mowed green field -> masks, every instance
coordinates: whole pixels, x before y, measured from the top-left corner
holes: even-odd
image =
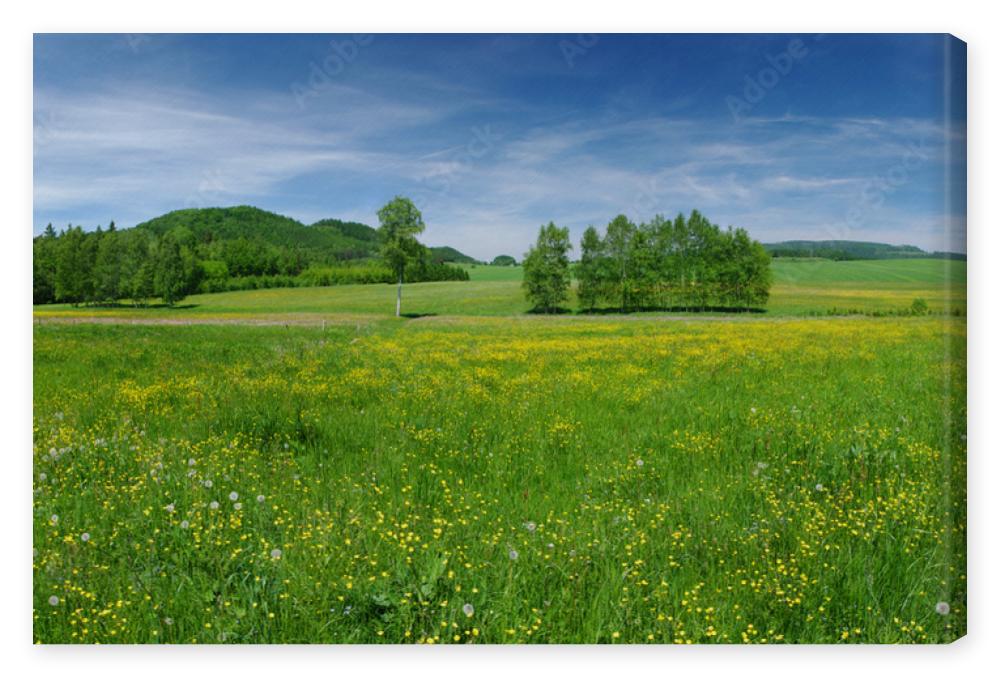
[[[965,321],[961,317],[923,317],[680,321],[589,317],[454,317],[358,321],[322,327],[72,324],[34,327],[34,638],[40,642],[373,642],[465,643],[538,642],[626,643],[949,642],[966,628],[965,529]]]
[[[929,259],[837,262],[822,260],[776,260],[773,266],[775,282],[769,302],[759,316],[789,316],[847,314],[886,314],[910,308],[915,299],[923,299],[934,312],[966,312],[966,262]],[[179,308],[88,307],[76,308],[65,305],[35,307],[35,317],[88,316],[142,318],[224,318],[284,316],[295,313],[314,318],[327,314],[391,315],[394,309],[395,285],[350,285],[319,288],[278,289],[208,294],[188,297]],[[403,291],[403,311],[411,316],[432,315],[507,316],[525,314],[529,308],[521,288],[521,267],[477,266],[469,269],[471,281],[405,284]],[[575,311],[579,305],[573,297],[568,307]]]

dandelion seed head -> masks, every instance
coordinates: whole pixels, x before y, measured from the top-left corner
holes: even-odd
[[[58,523],[59,518],[57,514],[52,514],[50,517],[50,521],[53,525],[54,524]]]
[[[820,483],[817,483],[815,487],[816,492],[821,492],[824,490],[824,486]]]
[[[209,488],[213,487],[213,482],[211,479],[207,479],[203,481],[203,483],[204,487]]]
[[[182,520],[180,523],[180,527],[183,529],[188,529],[190,525],[188,520]]]
[[[233,506],[235,511],[240,511],[242,508],[242,503],[236,502],[235,502]]]
[[[187,462],[188,466],[192,466],[192,467],[196,465],[196,461],[194,458],[190,458]]]
[[[220,506],[218,501],[212,500],[209,505],[210,509],[214,510],[219,508],[219,506]]]
[[[465,615],[470,618],[474,615],[474,608],[471,603],[467,603],[463,605],[462,610]]]
[[[276,548],[271,550],[270,554],[271,558],[276,560],[281,558],[282,557],[282,553],[281,549]]]
[[[519,556],[518,552],[514,549],[510,549],[508,555],[510,560],[517,560]]]
[[[51,606],[56,606],[58,605],[60,601],[58,597],[54,595],[49,597],[48,602]]]
[[[936,604],[935,609],[936,613],[943,616],[950,614],[950,606],[948,602],[941,601]]]
[[[638,467],[642,467],[644,465],[644,461],[640,458],[635,461],[635,465]]]
[[[81,534],[80,538],[82,542],[89,542],[91,538],[90,534],[86,532],[85,532]]]
[[[531,521],[528,521],[523,524],[525,529],[529,532],[534,533],[537,527],[535,523]]]
[[[238,500],[239,496],[237,492],[233,491],[229,493],[229,499],[234,502]]]
[[[256,501],[259,503],[264,503],[266,499],[264,495],[261,494],[256,497]]]
[[[175,511],[175,507],[174,503],[168,503],[170,504],[166,505],[165,509],[168,513],[172,513]]]

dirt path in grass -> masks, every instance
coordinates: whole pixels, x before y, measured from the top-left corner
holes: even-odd
[[[185,317],[181,316],[171,317],[131,317],[111,316],[61,315],[57,316],[47,315],[33,317],[34,323],[43,325],[64,324],[85,324],[159,326],[226,325],[257,326],[309,326],[316,327],[367,323],[384,317],[373,315],[323,315],[315,314],[291,315],[286,314],[271,316],[243,316],[235,317],[213,316]]]
[[[85,324],[159,326],[215,325],[308,327],[338,326],[367,324],[379,321],[392,321],[392,315],[362,314],[336,314],[302,313],[293,314],[218,316],[143,316],[139,317],[76,315],[33,315],[33,322],[39,325],[74,325]],[[500,321],[504,320],[558,322],[587,322],[591,323],[628,321],[737,322],[774,322],[804,320],[867,318],[859,315],[843,316],[806,316],[786,315],[765,316],[755,315],[683,314],[666,313],[637,315],[621,314],[585,315],[569,314],[547,316],[531,315],[496,316],[448,315],[427,315],[406,319],[407,325],[460,324],[475,321]]]

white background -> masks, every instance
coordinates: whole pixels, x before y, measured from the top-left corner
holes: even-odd
[[[997,404],[997,304],[996,225],[998,133],[1000,126],[996,85],[1000,80],[1000,44],[985,2],[956,1],[877,3],[870,0],[711,2],[616,2],[509,0],[476,6],[475,1],[416,0],[409,2],[310,3],[293,0],[209,4],[206,0],[36,2],[5,3],[2,33],[2,223],[0,230],[3,288],[3,438],[10,440],[0,452],[3,550],[0,567],[2,673],[14,682],[183,684],[187,682],[305,681],[498,682],[544,679],[568,684],[583,681],[634,683],[643,681],[764,683],[797,682],[871,683],[961,682],[992,666],[1000,652],[997,548],[998,479]],[[969,635],[953,645],[917,647],[855,646],[803,647],[788,646],[414,647],[276,646],[246,647],[60,647],[31,645],[31,368],[32,32],[175,32],[400,32],[415,31],[488,32],[948,32],[968,41],[969,87]]]

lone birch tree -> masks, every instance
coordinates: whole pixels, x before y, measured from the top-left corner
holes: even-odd
[[[377,230],[380,243],[380,255],[397,280],[396,317],[400,316],[402,286],[407,265],[418,261],[423,257],[425,248],[415,237],[425,229],[421,214],[412,201],[406,197],[396,196],[377,212],[381,224]]]

